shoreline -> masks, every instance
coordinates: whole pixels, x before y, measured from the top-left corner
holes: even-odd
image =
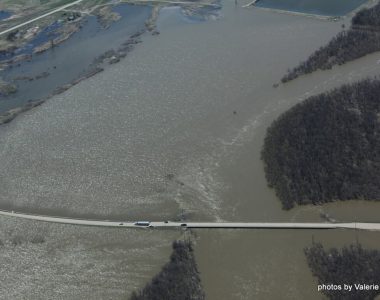
[[[142,35],[149,32],[153,36],[161,34],[157,29],[157,22],[161,8],[169,6],[162,3],[154,5],[138,2],[128,3],[121,1],[115,5],[109,3],[97,6],[91,9],[91,12],[108,7],[116,7],[119,5],[127,4],[141,6],[151,6],[152,10],[149,18],[145,21],[144,28],[129,36],[127,40],[119,45],[118,49],[109,49],[93,59],[92,63],[84,68],[85,74],[73,79],[68,84],[63,84],[55,89],[46,96],[28,101],[27,103],[10,109],[0,114],[0,126],[8,123],[15,119],[17,116],[42,104],[53,96],[63,93],[80,82],[96,75],[104,70],[106,65],[116,64],[122,59],[126,57],[128,53],[134,49],[135,45],[142,43]],[[83,13],[79,18],[72,23],[68,23],[70,29],[64,28],[65,24],[57,31],[63,31],[63,35],[60,35],[51,41],[35,47],[32,54],[22,54],[0,63],[0,67],[4,70],[11,68],[23,61],[32,61],[34,55],[38,55],[51,50],[55,47],[70,39],[72,35],[80,31],[86,20]],[[198,3],[189,3],[189,5],[195,5],[195,7],[202,7],[209,4],[200,2]],[[13,81],[27,79],[21,75]],[[112,17],[114,13],[112,9],[107,13]],[[94,14],[99,18],[105,16]],[[100,20],[101,27],[104,21]],[[108,22],[105,28],[108,28]],[[41,79],[37,77],[33,79]],[[114,20],[116,22],[119,18]]]
[[[105,65],[117,64],[121,59],[126,57],[128,53],[134,49],[134,46],[142,42],[141,37],[144,33],[149,32],[153,35],[157,35],[159,33],[155,30],[156,26],[155,21],[157,20],[159,9],[155,11],[155,16],[152,10],[152,15],[145,23],[145,28],[134,33],[116,49],[111,49],[94,58],[93,62],[84,69],[85,74],[73,79],[68,84],[63,84],[56,88],[46,96],[38,99],[30,100],[25,104],[8,110],[0,114],[0,126],[11,122],[19,115],[41,105],[54,96],[61,94],[79,83],[94,76],[99,73],[104,71]],[[69,39],[72,35],[80,30],[84,20],[80,19],[75,27],[75,30],[69,32],[63,37],[57,37],[58,41],[54,42],[54,46],[49,42],[49,47],[35,48],[32,56],[24,54],[4,62],[11,64],[6,67],[13,68],[12,64],[27,60],[31,61],[33,55],[40,55],[44,52],[49,51],[54,47]],[[19,80],[27,79],[30,81],[30,77],[24,77],[21,75],[13,80]],[[43,78],[37,75],[33,80]]]
[[[313,13],[299,12],[290,10],[280,9],[265,7],[258,6],[254,4],[252,4],[247,6],[245,5],[241,7],[247,9],[248,9],[253,7],[264,11],[272,12],[282,14],[290,15],[299,16],[318,19],[323,20],[332,21],[336,22],[347,18],[351,18],[354,14],[361,10],[365,8],[369,8],[377,3],[376,0],[368,0],[368,1],[360,5],[354,9],[345,14],[340,16],[326,15],[317,14]]]
[[[92,77],[99,73],[104,71],[103,65],[107,63],[112,64],[118,63],[123,58],[125,58],[128,53],[134,49],[134,45],[138,44],[142,42],[140,38],[147,30],[143,30],[134,34],[125,42],[122,45],[117,51],[113,50],[110,50],[100,55],[99,57],[95,58],[93,64],[89,66],[90,70],[83,75],[73,80],[69,83],[60,86],[54,90],[47,96],[43,98],[31,101],[26,104],[25,105],[13,108],[0,115],[0,126],[8,123],[15,119],[19,115],[32,109],[42,104],[54,96],[61,94],[68,90],[72,87],[83,81]]]

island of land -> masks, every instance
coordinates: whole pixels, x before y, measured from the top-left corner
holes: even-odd
[[[285,209],[290,209],[296,204],[318,204],[340,200],[362,199],[369,200],[380,200],[380,102],[378,96],[380,92],[380,81],[367,79],[361,82],[343,86],[326,93],[311,97],[282,114],[268,129],[262,152],[267,180],[270,186],[274,188]]]

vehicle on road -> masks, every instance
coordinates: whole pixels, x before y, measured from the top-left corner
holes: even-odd
[[[183,223],[179,226],[183,227],[187,227],[187,224],[185,223]]]
[[[139,226],[150,226],[150,221],[138,221],[134,223],[134,225]]]

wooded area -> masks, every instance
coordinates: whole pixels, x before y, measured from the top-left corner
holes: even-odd
[[[195,259],[191,242],[187,241],[175,241],[173,244],[173,251],[169,261],[162,269],[160,273],[153,278],[151,282],[138,292],[133,293],[130,299],[135,300],[205,300],[205,295],[201,283],[199,273]]]
[[[366,80],[350,85],[346,85],[326,93],[311,97],[287,111],[274,121],[267,131],[262,152],[268,184],[274,188],[285,209],[290,209],[296,204],[317,204],[339,200],[359,199],[372,200],[380,200],[380,82],[376,80]]]
[[[326,285],[331,284],[338,285],[351,284],[352,288],[351,292],[343,290],[322,290],[323,293],[331,299],[335,300],[371,300],[380,294],[380,290],[375,290],[365,291],[356,289],[355,284],[379,284],[380,280],[380,251],[376,250],[364,250],[360,244],[351,245],[340,250],[333,248],[326,251],[320,243],[316,243],[310,247],[305,249],[306,258],[314,276],[318,277],[318,283]]]
[[[370,8],[366,8],[361,10],[357,13],[355,15],[352,19],[352,26],[372,26],[379,27],[380,25],[380,17],[379,19],[380,13],[380,3]]]
[[[373,7],[364,9],[360,11],[353,17],[350,29],[338,33],[327,45],[320,48],[312,54],[309,57],[306,61],[300,63],[300,65],[288,71],[288,73],[280,80],[285,83],[298,77],[305,74],[311,73],[317,70],[323,70],[330,69],[335,65],[341,65],[345,63],[356,59],[366,55],[380,50],[380,3]]]

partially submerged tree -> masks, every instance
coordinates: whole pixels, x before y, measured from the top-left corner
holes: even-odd
[[[285,209],[290,209],[296,204],[317,204],[339,200],[363,199],[368,200],[380,200],[380,81],[374,80],[365,80],[358,83],[344,86],[326,93],[311,97],[282,114],[268,129],[262,152],[262,159],[264,160],[266,176],[269,186],[274,188]]]
[[[309,56],[306,60],[302,62],[296,67],[288,71],[288,73],[282,78],[282,82],[285,83],[298,77],[305,74],[311,73],[318,70],[323,70],[330,69],[335,65],[340,65],[374,52],[380,51],[380,3],[373,7],[361,10],[353,18],[351,24],[351,28],[345,31],[338,33],[327,45],[322,47]]]
[[[342,300],[371,300],[380,294],[380,290],[360,290],[358,284],[379,285],[380,279],[380,251],[376,250],[364,250],[360,244],[351,245],[340,250],[333,248],[326,251],[320,243],[316,243],[310,247],[305,249],[305,254],[310,268],[314,276],[318,277],[318,283],[325,286],[334,285],[336,288],[324,288],[320,290],[331,299]],[[352,286],[352,291],[344,290],[344,284]]]
[[[173,244],[173,251],[171,255],[170,260],[162,269],[160,273],[153,278],[150,283],[145,286],[142,290],[133,293],[130,299],[133,300],[205,300],[205,295],[201,283],[199,273],[195,259],[191,242],[187,241],[175,241]]]

